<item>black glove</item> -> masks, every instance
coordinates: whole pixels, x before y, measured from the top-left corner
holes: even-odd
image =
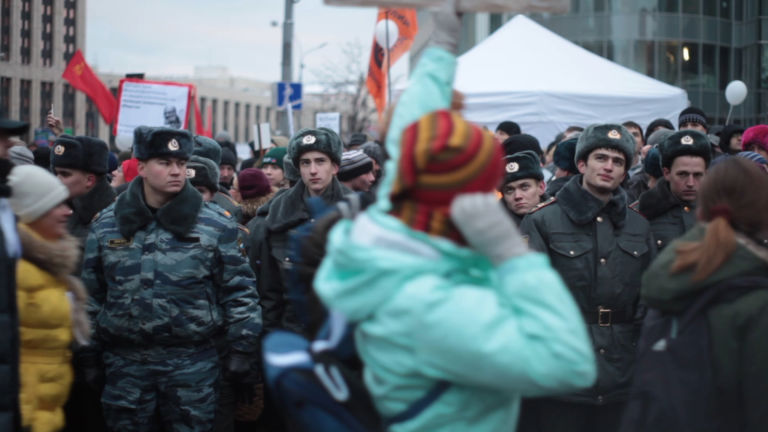
[[[260,371],[257,367],[253,367],[254,357],[248,354],[236,351],[232,351],[228,356],[225,365],[225,376],[229,381],[232,386],[238,404],[251,404],[255,398],[256,388],[261,381]]]
[[[100,354],[88,352],[90,353],[76,353],[77,359],[76,365],[79,367],[82,372],[83,378],[88,386],[98,394],[100,395],[105,385],[105,375],[104,366],[101,360]]]

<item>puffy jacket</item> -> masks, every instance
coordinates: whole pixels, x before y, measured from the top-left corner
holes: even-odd
[[[116,202],[102,212],[92,225],[85,249],[83,280],[90,293],[89,312],[94,326],[96,349],[101,345],[132,347],[175,346],[193,346],[210,342],[212,337],[223,330],[226,341],[232,349],[248,353],[256,350],[261,327],[261,313],[253,274],[242,255],[238,244],[239,232],[236,223],[213,204],[203,203],[199,194],[188,182],[182,191],[154,214],[145,205],[142,190],[142,179],[134,180]]]
[[[594,357],[578,309],[544,254],[530,253],[510,260],[495,268],[486,257],[449,241],[411,230],[396,219],[384,214],[373,212],[358,217],[355,221],[341,221],[332,231],[328,242],[326,258],[320,266],[315,280],[316,290],[325,304],[357,323],[356,336],[357,349],[365,365],[364,379],[377,407],[385,418],[402,412],[442,380],[452,384],[448,391],[416,418],[393,426],[391,431],[490,431],[513,430],[517,423],[520,396],[536,396],[565,392],[591,385],[595,377]]]
[[[79,255],[78,241],[70,235],[59,241],[44,240],[24,225],[18,225],[23,248],[23,259],[19,261],[17,271],[17,289],[21,343],[20,356],[21,387],[20,394],[22,425],[36,432],[51,432],[60,430],[64,425],[63,407],[68,397],[73,377],[70,345],[73,340],[73,322],[81,325],[77,330],[82,341],[87,341],[87,319],[84,312],[85,290],[77,280],[69,275],[76,267]],[[78,301],[73,308],[67,297],[69,290]],[[77,315],[73,317],[73,309]]]
[[[638,211],[649,220],[651,229],[659,251],[694,226],[696,220],[695,203],[682,202],[671,192],[669,184],[665,179],[660,179],[655,187],[642,194],[637,202],[632,204],[632,208]]]
[[[723,424],[728,425],[727,432],[764,432],[768,423],[768,412],[765,408],[768,396],[768,346],[765,341],[768,336],[768,286],[762,286],[731,301],[720,303],[710,308],[707,314],[710,327],[715,380],[720,410],[726,417]],[[764,241],[762,246],[744,236],[738,235],[736,249],[727,261],[702,282],[691,281],[692,270],[673,274],[669,271],[676,257],[674,244],[664,249],[643,276],[641,298],[648,306],[665,312],[678,313],[685,309],[699,294],[712,287],[734,278],[756,276],[768,277],[768,242]],[[704,225],[697,225],[676,241],[702,241],[705,232]]]
[[[648,222],[636,212],[628,209],[624,192],[621,188],[617,189],[609,203],[604,203],[581,187],[582,175],[572,178],[552,200],[525,216],[520,230],[529,236],[529,244],[533,249],[548,253],[554,267],[565,281],[585,317],[597,356],[598,380],[592,388],[563,398],[570,401],[599,404],[626,400],[634,368],[636,346],[643,315],[642,309],[637,307],[642,272],[648,267],[655,253]]]

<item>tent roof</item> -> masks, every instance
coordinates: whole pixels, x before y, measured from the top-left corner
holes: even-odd
[[[566,94],[590,94],[650,97],[686,94],[683,90],[646,76],[605,59],[563,38],[523,15],[517,15],[485,40],[459,58],[455,84],[455,88],[465,93],[480,94],[489,93],[498,94],[522,92],[528,93],[535,92]]]

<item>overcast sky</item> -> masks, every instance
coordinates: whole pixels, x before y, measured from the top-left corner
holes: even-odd
[[[144,72],[150,75],[193,75],[194,66],[226,66],[232,75],[267,81],[278,81],[281,73],[282,29],[284,10],[284,0],[136,0],[128,2],[124,0],[95,0],[87,2],[87,22],[86,59],[97,71],[119,73]],[[294,78],[298,78],[300,50],[308,51],[326,41],[327,46],[305,56],[304,82],[312,82],[315,72],[325,65],[344,61],[341,49],[348,42],[359,41],[365,49],[361,63],[367,64],[376,18],[376,8],[345,8],[326,6],[322,0],[300,0],[294,7]],[[273,21],[279,24],[275,27],[271,25]]]

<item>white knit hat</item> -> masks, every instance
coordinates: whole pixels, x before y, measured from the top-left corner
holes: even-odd
[[[48,171],[36,165],[21,165],[13,168],[8,176],[8,184],[11,189],[11,196],[9,202],[13,211],[22,223],[28,223],[36,220],[68,198],[69,194],[67,187],[62,184],[60,180]]]

